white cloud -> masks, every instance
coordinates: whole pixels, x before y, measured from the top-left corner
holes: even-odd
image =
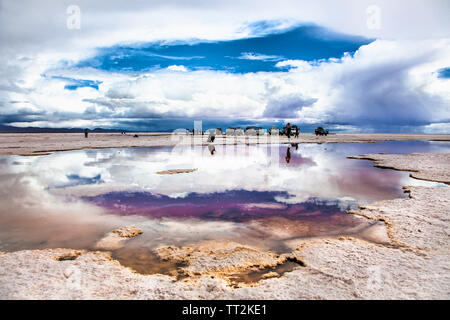
[[[437,122],[447,122],[450,118],[448,81],[437,78],[435,71],[450,64],[450,41],[385,41],[379,40],[360,48],[354,57],[346,56],[337,61],[328,61],[312,64],[302,61],[283,61],[278,64],[296,66],[288,72],[235,74],[214,70],[185,71],[182,66],[173,66],[167,70],[135,74],[126,74],[102,72],[92,69],[74,69],[72,76],[100,81],[99,90],[87,87],[72,91],[64,90],[64,81],[51,78],[29,78],[29,92],[12,94],[15,101],[28,100],[35,109],[50,112],[68,112],[81,114],[84,127],[87,120],[118,119],[170,116],[203,118],[208,117],[263,118],[296,118],[302,122],[327,122],[354,125],[379,125],[390,121],[394,124],[427,124]],[[71,70],[63,69],[62,75],[71,74]],[[89,117],[82,114],[89,111]],[[53,75],[59,74],[53,70]]]
[[[347,155],[351,152],[359,152],[358,148],[351,147],[334,149],[325,156],[320,145],[301,145],[298,150],[291,148],[292,157],[290,165],[285,165],[285,147],[260,145],[247,147],[223,146],[216,146],[218,156],[211,156],[207,148],[199,146],[194,148],[176,147],[171,151],[154,149],[150,152],[130,149],[124,150],[80,151],[69,153],[58,153],[44,159],[36,157],[29,160],[29,164],[24,167],[13,167],[20,173],[24,171],[31,173],[39,185],[50,186],[50,193],[82,196],[99,194],[116,190],[147,191],[174,197],[178,197],[192,192],[205,194],[233,190],[266,191],[283,191],[294,197],[288,199],[284,198],[282,202],[286,203],[301,202],[310,197],[334,199],[352,195],[361,204],[392,197],[392,190],[379,187],[387,184],[400,186],[415,183],[408,176],[395,173],[380,175],[374,170],[358,170],[348,165]],[[105,184],[80,185],[58,189],[54,187],[66,184],[68,174],[74,174],[88,179],[100,175]],[[159,176],[156,172],[179,168],[198,168],[196,172],[184,175],[175,175]],[[362,179],[363,172],[364,184],[354,184]],[[96,165],[92,166],[94,160]]]
[[[295,68],[299,71],[307,71],[312,69],[312,65],[306,61],[300,60],[293,60],[287,59],[289,60],[285,60],[278,62],[277,62],[275,66],[279,68],[283,68],[287,67],[291,68]]]
[[[181,65],[170,65],[172,66],[168,66],[167,69],[173,71],[177,71],[186,72],[188,71],[186,67]]]
[[[248,52],[244,52],[238,58],[240,59],[249,60],[253,60],[272,61],[276,61],[284,59],[282,58],[284,57],[273,55],[267,55],[256,53]]]
[[[100,123],[140,116],[229,117],[259,118],[271,117],[270,101],[279,101],[294,96],[318,100],[313,104],[294,107],[298,112],[298,119],[304,122],[327,121],[352,124],[362,123],[364,119],[380,122],[388,115],[395,121],[437,122],[444,123],[450,119],[448,82],[436,78],[435,71],[450,65],[449,39],[441,39],[449,36],[448,2],[378,1],[382,16],[380,31],[368,29],[366,8],[372,1],[355,2],[315,1],[298,1],[262,2],[196,1],[195,6],[179,1],[125,2],[95,1],[78,1],[81,11],[81,30],[66,29],[66,9],[71,1],[40,1],[38,15],[35,2],[2,1],[0,5],[0,41],[5,45],[0,48],[0,56],[4,62],[0,68],[0,116],[14,113],[21,108],[34,112],[47,112],[47,119],[36,119],[36,123],[56,126],[67,123],[78,114],[78,121],[84,125],[89,121]],[[328,60],[313,65],[304,61],[283,60],[277,63],[280,73],[233,74],[209,70],[191,71],[180,65],[174,65],[156,72],[122,74],[85,68],[77,69],[71,68],[72,63],[95,54],[98,47],[127,43],[198,39],[215,40],[234,39],[246,36],[255,30],[241,27],[256,21],[272,19],[283,21],[277,25],[285,27],[298,22],[313,22],[338,31],[392,40],[379,40],[360,49],[354,58],[347,56],[340,60]],[[51,75],[100,81],[99,90],[87,87],[72,91],[64,90],[64,81],[51,78]],[[278,57],[244,52],[242,59],[278,59]],[[290,67],[290,72],[280,72],[285,67]],[[415,37],[414,42],[401,39]],[[275,109],[272,116],[281,116]],[[27,101],[20,104],[9,101]],[[23,119],[16,123],[25,124]]]

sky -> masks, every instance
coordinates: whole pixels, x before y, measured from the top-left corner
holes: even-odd
[[[407,0],[387,1],[377,0],[255,1],[158,0],[142,1],[32,1],[0,0],[0,124],[22,127],[81,128],[112,128],[141,131],[169,131],[179,128],[192,128],[194,120],[202,120],[204,128],[215,127],[258,125],[268,128],[291,122],[308,132],[319,125],[338,131],[367,132],[407,132],[450,133],[450,2],[446,0]]]

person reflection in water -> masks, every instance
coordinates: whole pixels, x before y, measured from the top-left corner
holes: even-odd
[[[286,159],[285,157],[286,163],[289,163],[291,158],[291,156],[290,147],[287,148]]]
[[[208,145],[208,150],[210,151],[211,155],[215,155],[214,154],[216,150],[215,149],[214,143],[213,145],[212,143]]]
[[[210,130],[209,136],[207,140],[208,144],[209,142],[208,149],[210,151],[211,155],[214,155],[215,151],[215,147],[213,143],[214,143],[215,137],[215,132],[214,130]]]
[[[294,149],[297,150],[298,150],[298,143],[292,143],[291,146],[296,148]]]

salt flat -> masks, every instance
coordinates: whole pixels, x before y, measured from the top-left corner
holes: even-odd
[[[259,249],[232,243],[217,243],[213,241],[194,244],[189,247],[159,248],[158,252],[166,259],[184,263],[184,268],[193,274],[183,281],[167,275],[143,275],[123,266],[106,252],[75,250],[69,248],[19,251],[0,254],[0,298],[5,299],[362,299],[450,299],[450,243],[449,239],[450,207],[450,192],[448,187],[403,186],[411,197],[380,201],[349,212],[365,219],[376,220],[385,223],[389,244],[378,244],[351,237],[304,239],[292,239],[292,252],[281,257]],[[4,154],[44,154],[48,152],[87,148],[133,147],[144,147],[162,145],[173,145],[172,137],[167,135],[141,135],[137,138],[111,134],[93,134],[87,139],[77,134],[38,134],[34,135],[1,135],[1,149]],[[368,154],[353,158],[370,159],[380,167],[409,171],[418,179],[437,181],[448,184],[450,154],[417,154]],[[255,284],[233,288],[222,275],[230,268],[249,268],[256,261],[263,266],[284,261],[287,257],[299,262],[299,266],[282,276],[262,280]],[[339,134],[325,137],[303,134],[293,143],[358,142],[371,142],[387,140],[432,140],[449,141],[450,135]],[[253,137],[246,141],[242,138],[234,143],[257,143],[258,139]],[[195,144],[206,144],[206,137],[194,139]],[[216,143],[229,143],[219,138]]]
[[[130,133],[125,135],[118,133],[90,133],[87,139],[82,133],[38,133],[34,134],[24,133],[1,133],[0,138],[0,155],[41,155],[59,151],[63,151],[94,148],[142,147],[185,145],[203,145],[207,144],[208,135],[200,136],[184,135],[164,133],[136,133],[137,137]],[[307,133],[301,133],[299,137],[288,140],[286,136],[259,136],[216,136],[215,144],[241,144],[292,143],[334,143],[343,142],[358,143],[377,142],[390,140],[397,141],[419,140],[430,141],[450,141],[450,135],[446,134],[355,134],[339,133],[326,136],[317,136]]]

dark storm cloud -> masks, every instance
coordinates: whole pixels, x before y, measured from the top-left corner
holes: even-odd
[[[332,88],[340,88],[340,94],[334,102],[334,113],[329,114],[329,122],[342,123],[354,125],[366,125],[370,126],[385,125],[426,125],[435,121],[435,114],[442,118],[445,111],[445,103],[440,97],[429,94],[420,87],[416,87],[411,84],[409,74],[412,69],[431,60],[432,54],[411,58],[406,57],[401,61],[395,60],[366,66],[352,71],[347,71],[332,84]]]
[[[298,115],[298,113],[303,107],[312,105],[318,100],[314,98],[306,98],[299,94],[292,94],[276,98],[270,99],[263,113],[263,117],[276,119],[277,118],[281,119],[288,118],[296,118]]]

